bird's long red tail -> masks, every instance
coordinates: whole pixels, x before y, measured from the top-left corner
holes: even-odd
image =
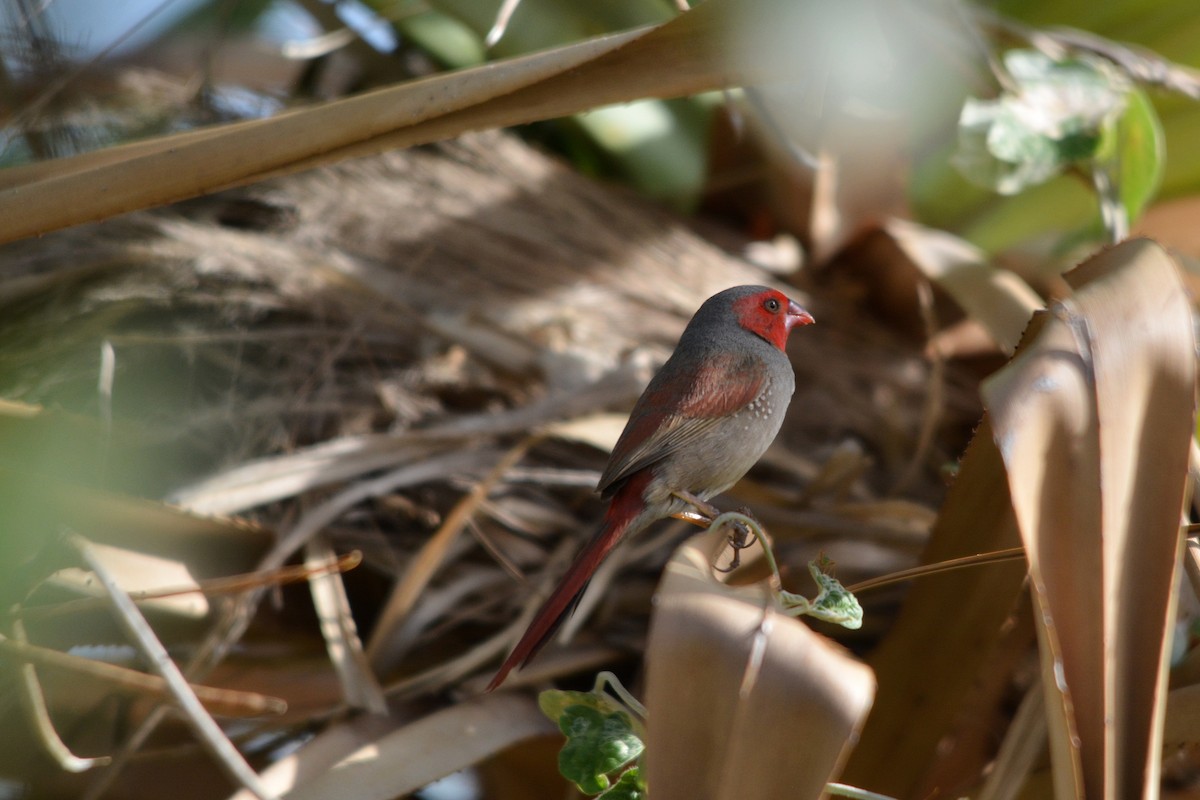
[[[548,598],[542,605],[519,641],[487,687],[488,693],[501,685],[511,670],[529,661],[550,638],[574,605],[599,565],[611,551],[630,532],[630,526],[646,508],[642,495],[651,477],[649,470],[632,475],[614,494],[601,529],[588,542]]]

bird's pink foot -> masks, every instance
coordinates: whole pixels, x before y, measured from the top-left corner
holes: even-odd
[[[714,505],[697,497],[691,493],[683,490],[675,490],[673,494],[694,508],[671,515],[706,528],[722,514],[721,510]],[[730,526],[729,543],[733,553],[730,563],[724,567],[713,566],[716,571],[724,573],[732,572],[740,566],[740,551],[751,546],[753,537],[750,527],[741,522],[733,522]],[[737,511],[757,523],[757,519],[748,508],[742,507]]]
[[[683,490],[676,490],[671,493],[676,497],[692,506],[695,511],[685,511],[673,516],[691,521],[695,519],[705,519],[705,527],[723,513],[716,506],[701,499],[690,492]]]

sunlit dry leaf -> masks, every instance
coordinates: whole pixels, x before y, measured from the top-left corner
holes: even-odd
[[[75,157],[16,168],[0,173],[0,241],[7,241],[352,157],[443,139],[468,131],[513,125],[572,114],[595,107],[647,97],[672,97],[787,76],[785,66],[763,49],[728,53],[723,46],[732,15],[744,15],[744,4],[723,0],[707,3],[662,25],[601,37],[539,53],[415,81],[265,119],[188,132]]]
[[[193,619],[203,618],[209,611],[209,605],[197,582],[183,561],[160,557],[124,548],[93,545],[96,555],[111,571],[125,592],[135,596],[163,589],[181,590],[164,597],[142,601],[142,609],[170,613]],[[84,597],[102,597],[103,593],[87,571],[77,568],[68,568],[55,573],[47,580],[48,584]]]
[[[1096,616],[1102,604],[1100,549],[1086,540],[1100,532],[1099,444],[1085,359],[1071,325],[1051,317],[1012,365],[988,381],[984,395],[994,420],[996,440],[1008,471],[1013,504],[1030,557],[1030,571],[1039,615],[1045,618],[1053,606],[1059,613],[1050,615],[1051,622],[1038,627],[1049,714],[1051,749],[1056,761],[1056,791],[1062,797],[1084,797],[1082,763],[1103,764],[1103,638]],[[1047,559],[1057,559],[1049,569],[1060,570],[1073,559],[1080,565],[1076,570],[1065,570],[1065,580],[1046,580]],[[1079,629],[1064,632],[1052,621],[1061,617],[1075,619]],[[1064,681],[1055,682],[1056,667],[1066,671]],[[1061,663],[1064,645],[1070,652],[1068,664]]]
[[[336,797],[345,800],[384,800],[407,795],[438,779],[479,762],[520,741],[552,733],[557,729],[540,711],[532,698],[503,691],[455,705],[399,728],[384,731],[373,725],[366,735],[339,735],[336,748],[325,748],[318,759],[325,763],[342,747],[334,764],[318,763],[312,770],[306,762],[307,747],[273,764],[262,776],[263,784],[290,800],[315,800]],[[244,792],[234,795],[230,800],[249,800],[250,796]]]
[[[1037,763],[1043,756],[1047,738],[1047,719],[1044,706],[1044,695],[1039,681],[1026,693],[1010,724],[990,772],[978,795],[978,800],[1015,800],[1019,797],[1029,775]]]
[[[611,451],[628,420],[628,415],[609,413],[600,413],[581,418],[572,419],[553,424],[546,428],[547,434],[569,440],[585,443],[603,451]]]
[[[1032,314],[1044,305],[1038,294],[1013,272],[992,267],[982,251],[964,240],[948,233],[903,220],[891,219],[884,227],[915,265],[928,277],[949,293],[971,319],[983,324],[1002,351],[1012,354]]]
[[[198,513],[235,513],[318,487],[390,466],[425,460],[433,453],[428,446],[413,446],[402,440],[383,435],[341,437],[290,453],[249,462],[177,490],[169,500]]]
[[[65,527],[86,534],[92,541],[157,559],[160,566],[170,562],[185,565],[188,578],[173,574],[185,585],[193,585],[195,580],[251,568],[270,543],[270,534],[262,528],[240,520],[192,515],[167,505],[67,483],[46,475],[0,467],[0,522],[7,534],[0,536],[0,593],[17,592],[8,602],[15,602],[30,583],[69,563],[53,552],[59,547],[58,535]],[[40,553],[41,567],[31,572],[27,566]],[[196,600],[181,601],[197,611]]]
[[[1194,346],[1189,307],[1176,266],[1160,247],[1146,240],[1134,240],[1099,254],[1067,277],[1077,293],[1053,312],[1014,361],[985,384],[984,396],[996,425],[995,438],[1006,464],[1013,504],[1029,556],[1039,630],[1057,796],[1119,797],[1150,796],[1157,792],[1169,619],[1180,538],[1178,529],[1193,423]]]
[[[827,781],[836,776],[870,707],[875,692],[872,671],[802,623],[779,613],[765,585],[733,589],[714,580],[709,561],[715,546],[726,539],[719,531],[693,538],[676,552],[660,587],[647,650],[647,706],[650,714],[645,776],[659,799],[819,798]]]

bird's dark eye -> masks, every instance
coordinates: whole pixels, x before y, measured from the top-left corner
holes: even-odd
[[[768,298],[764,303],[764,308],[771,313],[776,313],[781,309],[781,305],[777,298]]]

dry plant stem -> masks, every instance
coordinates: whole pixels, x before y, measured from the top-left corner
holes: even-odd
[[[111,685],[121,687],[152,699],[167,699],[171,694],[162,678],[117,665],[76,656],[13,639],[0,637],[0,656],[67,672]],[[253,693],[192,684],[191,688],[205,708],[212,713],[230,717],[252,717],[285,713],[287,706],[282,699]]]
[[[287,566],[202,581],[194,588],[151,590],[129,593],[130,598],[136,603],[175,597],[199,592],[209,596],[239,592],[262,587],[282,585],[302,581],[325,574],[346,572],[358,566],[362,560],[362,553],[356,550],[320,564]],[[24,619],[40,619],[69,614],[84,609],[93,608],[107,601],[103,598],[83,598],[50,605],[17,608],[14,612]]]
[[[313,565],[315,575],[309,579],[310,591],[330,660],[341,684],[344,698],[348,706],[380,715],[387,715],[388,709],[382,690],[366,659],[351,610],[350,602],[339,572],[320,572],[315,568],[336,559],[332,546],[325,535],[320,535],[307,542],[305,549],[306,559]]]
[[[518,565],[510,559],[488,534],[482,530],[476,519],[469,519],[466,526],[471,535],[479,544],[497,563],[509,577],[519,582],[523,580],[523,575]]]
[[[152,669],[162,677],[174,699],[202,742],[211,752],[226,772],[233,780],[264,800],[270,797],[255,772],[244,759],[195,695],[179,668],[173,661],[131,599],[125,594],[107,568],[95,554],[90,543],[78,534],[66,533],[66,540],[75,549],[109,595],[118,621],[148,661]]]
[[[44,694],[33,663],[25,662],[20,667],[22,705],[43,749],[51,756],[62,770],[73,773],[80,773],[97,766],[104,766],[112,760],[108,757],[84,758],[75,755],[58,735],[48,710]],[[12,628],[18,644],[27,644],[23,625],[20,620],[16,620]]]
[[[1043,758],[1047,744],[1048,728],[1045,710],[1045,698],[1040,679],[1034,682],[1023,698],[1006,733],[987,779],[979,793],[978,800],[1016,800],[1039,759]]]
[[[457,657],[443,662],[421,673],[405,678],[385,687],[385,694],[392,699],[403,699],[424,693],[449,687],[475,671],[504,655],[512,642],[517,639],[528,625],[529,618],[522,617],[496,635],[489,638]]]
[[[497,13],[496,19],[492,27],[487,34],[485,40],[485,46],[490,49],[496,45],[503,36],[513,14],[519,5],[520,0],[504,0],[500,8]]]
[[[602,671],[597,675],[592,692],[599,694],[604,693],[606,687],[611,688],[613,692],[627,707],[638,715],[643,721],[647,719],[648,712],[645,706],[632,696],[615,675],[610,671]]]
[[[534,435],[526,438],[508,452],[470,492],[455,506],[439,529],[415,555],[387,601],[367,647],[367,656],[373,666],[379,670],[392,634],[408,615],[421,594],[444,561],[451,545],[457,540],[467,522],[509,469],[524,457],[527,452],[542,436]]]
[[[920,566],[877,577],[846,587],[847,591],[854,594],[913,579],[969,567],[1025,559],[1025,551],[1023,547],[1016,547],[1002,550],[978,554]]]

